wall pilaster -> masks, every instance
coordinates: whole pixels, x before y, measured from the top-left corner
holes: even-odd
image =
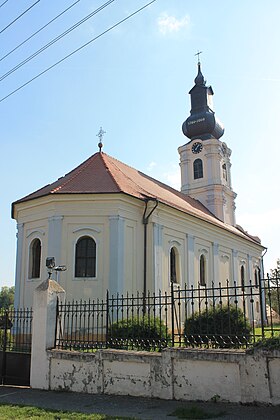
[[[110,234],[110,250],[109,263],[110,267],[109,272],[109,288],[110,294],[120,293],[123,291],[124,279],[124,272],[125,234],[125,219],[119,216],[109,216]]]
[[[55,257],[56,265],[60,265],[62,263],[61,260],[61,252],[62,234],[62,230],[63,216],[53,216],[48,218],[48,256],[52,257],[53,256]]]
[[[24,223],[20,223],[18,224],[17,225],[17,244],[16,265],[15,286],[15,291],[14,304],[15,308],[19,308],[20,307],[20,303],[21,283],[22,281],[21,276],[23,271],[22,268],[23,243],[24,233]]]
[[[188,234],[187,237],[188,257],[188,262],[187,281],[187,286],[189,287],[192,285],[194,285],[194,261],[195,257],[194,252],[194,247],[195,239],[193,235]]]
[[[158,290],[162,290],[162,286],[163,284],[162,280],[163,270],[163,226],[159,224],[155,223],[153,224],[154,248],[154,285],[155,291],[157,294]]]
[[[213,253],[213,279],[215,286],[217,286],[219,281],[221,281],[221,279],[219,279],[219,244],[214,242],[212,245]]]

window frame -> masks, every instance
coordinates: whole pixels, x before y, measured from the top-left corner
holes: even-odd
[[[222,165],[222,172],[223,178],[225,182],[228,182],[228,177],[227,164],[224,162]]]
[[[179,285],[181,282],[181,271],[180,254],[178,249],[176,246],[172,245],[169,250],[169,284],[173,283]],[[175,272],[175,282],[173,276]]]
[[[254,274],[255,286],[256,288],[259,287],[260,283],[260,269],[258,266],[256,269],[255,267]]]
[[[29,245],[29,250],[28,271],[28,279],[31,280],[36,280],[41,278],[42,258],[42,242],[40,238],[36,237],[31,240],[31,241]],[[37,245],[37,249],[35,249],[36,243]],[[39,248],[38,247],[39,244]]]
[[[97,266],[97,242],[95,238],[91,235],[90,235],[86,233],[77,238],[74,245],[74,265],[73,269],[74,279],[81,280],[79,279],[86,280],[97,279],[97,271],[98,267]],[[78,244],[84,239],[91,240],[95,245],[95,251],[94,249],[95,254],[92,258],[88,255],[87,255],[83,257],[81,256],[77,256],[77,248]],[[81,259],[85,259],[85,257],[87,262],[90,258],[94,259],[93,271],[92,275],[77,275],[79,274],[77,264],[77,258]],[[85,271],[86,271],[87,273],[88,269],[87,263]],[[85,253],[88,253],[89,248],[87,248]]]
[[[175,247],[171,247],[169,254],[170,262],[170,283],[175,283],[175,284],[179,281],[177,281],[176,256]]]
[[[240,273],[241,285],[241,289],[244,293],[245,287],[245,268],[243,264],[242,264],[240,268]]]
[[[207,263],[206,256],[203,254],[201,254],[199,258],[199,285],[205,287],[206,287],[207,277],[206,272],[207,274],[206,266],[207,268]]]
[[[202,159],[198,158],[194,160],[193,165],[193,174],[194,180],[198,179],[202,179],[203,177],[203,163]]]

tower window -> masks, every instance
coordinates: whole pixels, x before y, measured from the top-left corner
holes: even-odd
[[[39,278],[40,276],[41,255],[41,243],[40,239],[37,238],[32,241],[30,245],[29,260],[29,278]]]
[[[75,277],[96,277],[96,243],[91,237],[85,236],[79,239],[76,244],[75,261]]]
[[[222,166],[223,177],[225,180],[226,182],[228,180],[227,173],[227,168],[225,162]]]
[[[194,180],[195,179],[203,178],[203,163],[201,159],[196,159],[193,163]]]
[[[200,267],[199,273],[200,285],[202,286],[206,286],[206,259],[204,255],[201,255],[200,258]]]

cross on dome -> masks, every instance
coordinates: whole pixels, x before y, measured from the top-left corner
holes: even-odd
[[[101,126],[100,129],[98,133],[96,135],[99,139],[98,148],[99,146],[99,152],[101,152],[102,151],[103,143],[102,144],[103,137],[106,132],[106,131],[103,130]]]
[[[200,54],[202,54],[202,51],[201,51],[197,50],[199,51],[194,55],[198,57],[198,64],[200,64]]]

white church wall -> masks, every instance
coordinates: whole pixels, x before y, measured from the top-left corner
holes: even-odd
[[[176,260],[177,264],[176,265],[177,283],[180,285],[184,284],[184,273],[186,250],[186,237],[180,232],[174,229],[164,228],[163,233],[163,256],[164,254],[163,262],[164,266],[163,269],[162,290],[168,290],[170,286],[171,277],[170,268],[170,256],[171,248],[175,248],[177,253]]]
[[[125,228],[125,246],[126,254],[125,252],[124,277],[124,290],[126,290],[130,293],[136,293],[135,275],[136,255],[135,249],[136,250],[135,242],[136,244],[136,223],[130,223],[126,223]]]
[[[133,203],[126,203],[127,199],[120,197],[109,199],[105,197],[95,197],[94,200],[76,203],[77,208],[72,210],[73,215],[64,218],[64,237],[62,242],[67,244],[67,251],[64,251],[69,269],[64,278],[68,280],[65,286],[68,298],[92,299],[103,299],[108,288],[111,293],[135,292],[140,284],[139,266],[143,259],[143,251],[138,244],[143,242],[142,231],[141,214],[142,208],[137,209]],[[96,277],[88,279],[75,278],[74,272],[75,260],[75,245],[78,238],[84,235],[92,237],[96,241],[97,250]],[[138,252],[135,251],[138,246]]]
[[[235,280],[240,286],[240,260],[246,261],[247,278],[249,278],[248,263],[249,260],[255,263],[260,261],[261,251],[261,247],[246,240],[225,230],[188,215],[182,213],[176,210],[160,205],[153,216],[154,228],[154,247],[153,254],[155,258],[153,270],[154,282],[160,290],[170,290],[169,277],[170,277],[169,258],[169,254],[172,242],[177,244],[180,250],[181,284],[185,283],[189,286],[193,285],[197,287],[199,279],[199,261],[200,255],[204,255],[206,259],[206,272],[207,286],[211,286],[213,280],[217,286],[219,282],[225,287],[228,279],[231,286]],[[162,247],[161,256],[159,251],[160,247]]]
[[[123,252],[124,264],[123,275],[122,292],[135,293],[138,291],[143,289],[143,263],[144,257],[143,234],[143,226],[140,212],[142,209],[137,208],[134,214],[123,212],[124,222],[124,233]],[[148,256],[150,252],[148,249]]]
[[[153,264],[151,276],[153,280],[154,284],[154,290],[161,290],[162,288],[163,269],[164,253],[162,252],[163,246],[163,233],[164,227],[161,223],[153,222],[152,226],[153,228],[153,249],[151,257],[152,261],[153,259]]]
[[[33,293],[37,286],[46,278],[47,274],[46,269],[42,262],[46,257],[46,250],[48,239],[48,226],[47,219],[39,219],[30,221],[26,218],[23,224],[23,237],[20,267],[17,274],[16,284],[20,283],[17,306],[22,307],[32,307],[32,301]],[[41,251],[40,272],[38,277],[33,277],[30,272],[32,263],[31,258],[31,247],[34,240],[40,239]]]
[[[53,277],[66,289],[66,300],[74,300],[103,299],[108,288],[112,293],[134,292],[143,288],[143,230],[142,217],[144,209],[144,202],[124,196],[96,196],[92,197],[79,195],[74,197],[67,196],[57,197],[52,201],[49,197],[36,200],[29,203],[22,203],[16,206],[16,217],[21,225],[21,241],[19,242],[17,276],[17,296],[18,306],[31,306],[33,292],[40,282],[47,278],[47,270],[45,266],[46,256],[54,256],[57,264],[62,264],[68,268],[65,272],[54,273]],[[78,239],[83,236],[90,236],[96,243],[96,276],[92,278],[75,278],[75,247]],[[42,244],[41,263],[41,276],[37,279],[28,280],[29,245],[37,231]],[[152,250],[152,243],[148,244]],[[148,255],[152,251],[148,249]]]
[[[103,297],[104,291],[107,287],[106,282],[104,285],[104,264],[103,257],[106,252],[104,243],[105,237],[104,229],[106,222],[104,217],[88,216],[82,216],[84,217],[71,216],[64,217],[63,236],[62,244],[65,244],[63,248],[63,260],[68,270],[61,276],[61,285],[66,289],[67,295],[67,300],[78,299],[87,300],[95,297],[99,298]],[[81,278],[75,276],[75,251],[77,242],[82,236],[87,236],[93,239],[96,244],[96,273],[95,277],[85,277]]]
[[[75,195],[77,196],[45,197],[25,203],[21,203],[16,206],[15,216],[21,227],[17,266],[17,292],[19,305],[32,306],[32,293],[38,284],[47,278],[47,271],[45,267],[46,256],[54,256],[58,264],[66,265],[67,271],[59,273],[57,279],[66,291],[66,300],[104,298],[107,288],[111,293],[143,291],[144,263],[144,226],[142,222],[144,207],[143,201],[124,195]],[[247,279],[252,273],[259,259],[263,248],[223,229],[160,203],[149,219],[147,227],[147,291],[170,291],[170,249],[175,246],[178,256],[178,269],[179,283],[197,286],[199,277],[199,259],[201,254],[205,255],[207,272],[207,285],[210,286],[213,279],[228,279],[231,283],[236,279],[240,284],[240,261],[244,259]],[[75,245],[79,237],[84,235],[92,237],[97,245],[97,269],[95,278],[76,279],[74,275],[75,253]],[[28,281],[28,254],[29,244],[36,230],[40,233],[42,242],[41,267],[41,277],[33,281]]]
[[[219,280],[221,284],[221,285],[226,286],[228,283],[229,287],[233,285],[231,272],[232,274],[232,254],[231,250],[225,247],[220,247],[219,252]]]
[[[179,148],[181,172],[181,191],[199,200],[214,214],[221,220],[231,225],[235,225],[235,207],[234,203],[235,195],[231,188],[230,165],[229,157],[231,152],[224,143],[214,138],[206,140],[196,139],[189,142]],[[203,176],[196,179],[194,177],[194,162],[198,159],[202,160]],[[194,153],[192,149],[195,143],[200,143],[202,147],[199,153]],[[222,165],[226,163],[226,170],[224,171]]]
[[[213,259],[212,246],[211,242],[203,240],[203,239],[198,237],[195,241],[195,263],[194,278],[192,282],[193,286],[197,288],[200,281],[200,258],[202,255],[205,257],[206,263],[206,280],[206,286],[210,288],[213,277]]]

